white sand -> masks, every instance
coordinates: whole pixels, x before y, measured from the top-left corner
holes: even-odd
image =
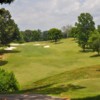
[[[49,47],[51,46],[48,45],[44,46],[44,48],[51,48]]]
[[[3,50],[12,50],[17,48],[15,47],[8,47]]]
[[[9,45],[14,46],[24,45],[26,44],[20,44],[16,43],[12,43]]]
[[[19,46],[21,44],[14,43],[9,44],[12,46]]]
[[[34,44],[34,46],[40,46],[42,44]]]

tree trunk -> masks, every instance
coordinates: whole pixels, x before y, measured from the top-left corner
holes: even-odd
[[[100,56],[100,51],[98,51],[98,55]]]
[[[85,45],[83,45],[83,46],[82,49],[83,47],[83,52],[85,52]]]

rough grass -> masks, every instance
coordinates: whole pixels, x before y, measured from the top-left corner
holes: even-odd
[[[100,61],[100,57],[95,57],[96,53],[90,52],[82,52],[81,49],[74,40],[75,39],[64,39],[66,40],[62,40],[58,43],[57,44],[48,42],[37,42],[41,44],[43,44],[40,46],[34,46],[35,43],[27,43],[24,45],[22,45],[18,46],[16,50],[12,51],[1,51],[1,53],[3,56],[2,60],[0,62],[0,67],[9,71],[13,71],[15,73],[16,77],[19,82],[21,86],[21,90],[23,90],[33,93],[41,93],[54,95],[63,96],[70,96],[75,98],[79,97],[83,97],[92,96],[100,94],[100,93],[98,90],[99,85],[95,85],[93,89],[93,90],[97,90],[97,92],[91,92],[91,90],[89,86],[92,86],[92,82],[91,81],[95,80],[95,83],[100,83],[100,74],[99,76],[100,71],[96,71],[98,68],[99,70]],[[43,48],[43,45],[51,45],[50,46],[50,48]],[[86,88],[85,84],[87,82],[91,84],[90,85],[86,84],[87,85],[88,85]],[[77,88],[82,88],[80,89],[75,89]],[[83,85],[81,84],[84,83]]]
[[[83,68],[79,68],[74,70],[63,72],[65,73],[58,74],[54,76],[49,77],[36,82],[34,82],[33,87],[28,90],[24,91],[25,92],[45,94],[54,95],[58,95],[64,97],[68,97],[66,96],[73,98],[71,97],[75,98],[79,98],[91,96],[95,96],[100,94],[100,66],[90,66],[92,67]]]

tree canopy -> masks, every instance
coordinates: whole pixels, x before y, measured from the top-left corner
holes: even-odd
[[[68,26],[63,26],[62,29],[62,33],[64,38],[66,38],[70,37],[71,33],[72,27],[71,25],[66,25]]]
[[[3,4],[7,4],[8,3],[9,4],[13,2],[15,0],[0,0],[0,3]]]
[[[11,72],[9,73],[2,69],[0,69],[0,93],[5,93],[14,92],[19,90],[19,85],[16,79],[14,74]]]
[[[93,20],[93,16],[92,18],[91,14],[87,13],[81,13],[79,17],[78,15],[78,22],[75,24],[77,28],[78,32],[77,38],[78,40],[79,45],[83,48],[84,51],[86,47],[87,44],[88,46],[88,42],[91,31],[94,31],[95,29],[95,24]]]
[[[48,33],[50,40],[54,40],[52,41],[57,42],[60,38],[61,40],[62,35],[61,32],[62,31],[56,28],[53,28],[49,30]]]
[[[98,24],[97,29],[100,34],[100,25],[99,26]]]
[[[100,33],[99,32],[95,30],[96,31],[92,32],[92,34],[89,39],[89,41],[90,45],[93,50],[94,51],[98,52],[98,55],[100,55]]]
[[[0,8],[0,44],[3,45],[7,45],[11,42],[17,38],[19,30],[13,19],[11,19],[11,16],[9,11],[4,9],[3,7],[1,10]],[[15,34],[17,35],[14,35]]]

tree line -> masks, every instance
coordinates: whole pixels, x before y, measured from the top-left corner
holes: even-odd
[[[20,34],[22,42],[26,42],[39,41],[46,41],[50,40],[56,42],[57,42],[62,38],[62,34],[61,30],[56,28],[52,28],[52,29],[46,31],[42,31],[38,29],[39,30],[29,30],[21,31]]]
[[[94,49],[92,50],[98,52],[98,55],[100,55],[100,26],[99,24],[97,28],[95,28],[95,21],[94,23],[93,18],[91,14],[87,13],[81,13],[79,17],[78,15],[78,20],[75,24],[75,26],[67,25],[68,26],[63,26],[62,29],[52,28],[48,30],[44,31],[38,30],[40,29],[36,30],[30,30],[20,31],[17,25],[11,17],[11,15],[9,11],[3,8],[1,9],[0,10],[0,46],[10,46],[8,45],[12,42],[25,42],[42,41],[48,41],[48,40],[56,42],[54,43],[58,42],[60,39],[64,38],[67,38],[72,37],[76,39],[78,44],[79,44],[79,46],[84,50],[82,51],[86,51],[88,49]]]
[[[12,42],[25,42],[40,41],[45,41],[50,40],[56,42],[57,42],[62,38],[66,37],[67,35],[64,34],[66,33],[63,33],[60,29],[54,28],[51,29],[46,31],[42,31],[38,29],[39,30],[30,30],[20,31],[17,25],[14,20],[13,20],[9,11],[3,8],[1,9],[0,10],[0,46],[10,46],[8,45]]]

